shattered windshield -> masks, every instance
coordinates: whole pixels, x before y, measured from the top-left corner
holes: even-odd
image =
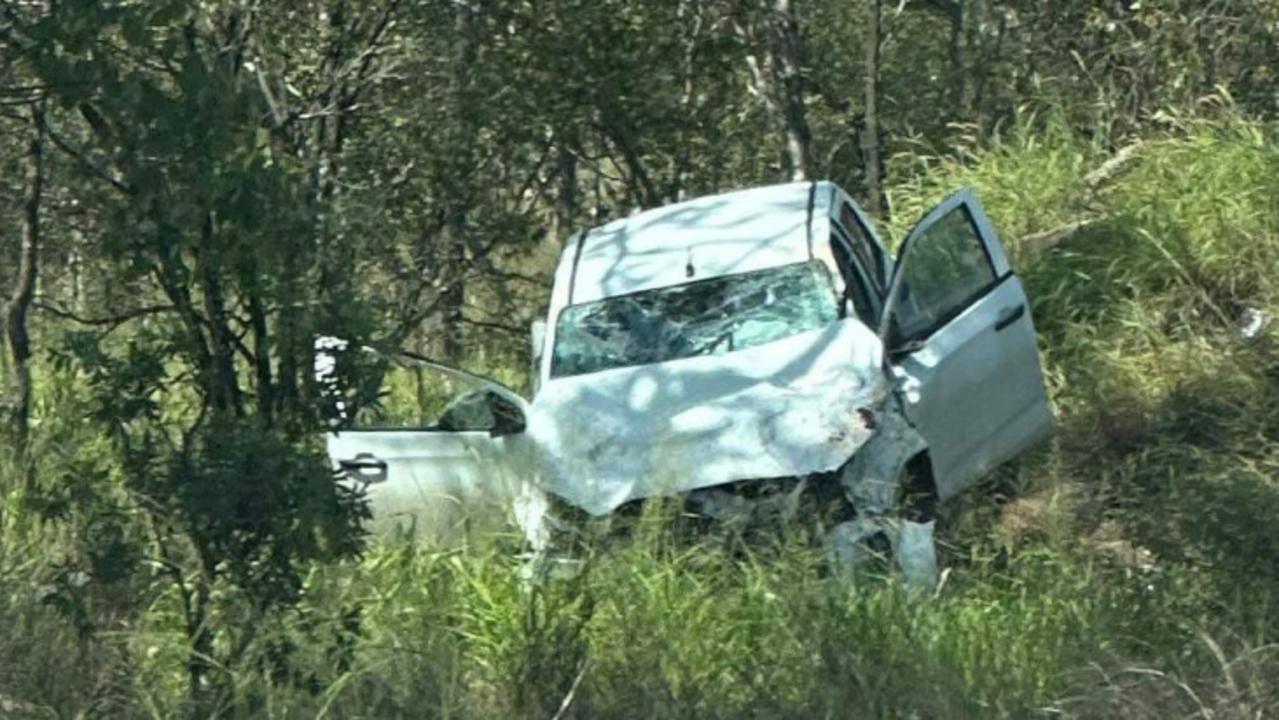
[[[752,272],[720,277],[569,306],[558,317],[551,375],[557,378],[615,368],[648,364],[702,355],[715,355],[752,347],[825,326],[838,318],[838,305],[827,267],[813,261]]]

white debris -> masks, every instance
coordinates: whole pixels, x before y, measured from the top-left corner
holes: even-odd
[[[891,543],[892,529],[884,518],[872,516],[860,516],[852,520],[842,523],[831,529],[826,538],[826,546],[829,559],[833,567],[839,570],[849,570],[863,565],[876,557],[870,542],[879,534]]]
[[[937,586],[939,576],[934,539],[935,520],[921,523],[904,520],[900,524],[896,551],[897,561],[902,573],[903,581],[909,588],[922,590],[931,594]]]
[[[334,415],[329,423],[335,427],[347,418],[347,405],[342,396],[337,371],[337,356],[349,348],[349,341],[333,336],[317,336],[313,342],[314,356],[312,369],[314,378],[324,394],[329,398]]]
[[[1263,311],[1256,308],[1247,308],[1243,313],[1238,324],[1238,330],[1241,338],[1248,341],[1255,340],[1266,329],[1269,324],[1271,319],[1268,314]]]
[[[548,525],[549,501],[545,493],[529,481],[521,483],[512,501],[511,509],[516,527],[520,528],[531,551],[535,553],[541,553],[549,547],[551,536],[551,529]]]

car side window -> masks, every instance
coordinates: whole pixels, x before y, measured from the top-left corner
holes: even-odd
[[[883,276],[883,264],[882,251],[861,222],[850,205],[846,202],[841,205],[839,219],[843,229],[851,235],[851,247],[858,257],[862,266],[871,273],[870,277],[877,289],[882,289],[886,280]]]
[[[871,290],[867,287],[863,272],[860,272],[849,248],[851,243],[836,229],[830,236],[831,247],[845,287],[844,296],[851,301],[858,317],[871,328],[876,326],[876,313],[871,300]]]
[[[989,288],[996,280],[993,266],[967,207],[960,205],[934,223],[914,239],[901,268],[903,284],[894,320],[898,339],[913,339],[922,337],[960,313]]]

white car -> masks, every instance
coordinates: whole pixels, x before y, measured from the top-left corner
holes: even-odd
[[[577,234],[568,242],[555,275],[546,326],[535,331],[536,393],[531,400],[484,380],[480,411],[414,427],[353,427],[330,435],[328,452],[350,477],[367,480],[375,517],[383,506],[411,515],[441,503],[441,497],[548,494],[554,502],[524,504],[525,522],[552,504],[566,503],[597,517],[650,496],[681,494],[712,516],[738,504],[751,480],[837,484],[857,514],[844,533],[862,538],[892,518],[906,482],[944,501],[1046,435],[1052,426],[1028,301],[991,224],[972,192],[960,189],[927,214],[906,238],[896,261],[853,199],[831,182],[806,182],[742,190],[653,209]]]

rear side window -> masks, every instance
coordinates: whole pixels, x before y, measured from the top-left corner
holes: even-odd
[[[914,240],[902,266],[903,286],[897,314],[898,330],[902,339],[912,339],[922,337],[961,312],[988,289],[996,279],[995,272],[980,236],[966,207],[959,206],[935,223]]]
[[[840,222],[843,227],[850,235],[851,245],[859,260],[871,275],[871,279],[878,289],[882,289],[886,280],[882,275],[884,266],[883,262],[882,251],[878,245],[871,237],[869,233],[848,203],[843,203],[840,210]]]
[[[872,290],[868,288],[863,274],[858,268],[849,249],[849,244],[840,231],[832,232],[830,240],[833,253],[845,286],[844,296],[852,302],[857,317],[870,327],[876,327],[876,312],[871,299]]]

